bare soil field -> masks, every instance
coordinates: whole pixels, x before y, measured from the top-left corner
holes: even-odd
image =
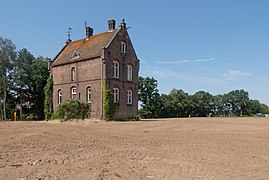
[[[87,179],[124,179],[128,180],[137,179],[230,179],[269,179],[269,118],[188,118],[184,119],[172,119],[144,120],[136,122],[105,122],[101,121],[73,122],[0,122],[0,179],[26,180],[31,179],[76,179],[80,180]]]

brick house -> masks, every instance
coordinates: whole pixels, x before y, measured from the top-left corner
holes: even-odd
[[[51,73],[53,77],[53,106],[54,110],[57,109],[58,105],[62,102],[69,99],[75,99],[91,103],[91,108],[89,118],[93,118],[102,119],[104,114],[102,102],[102,83],[105,83],[107,87],[111,89],[113,93],[113,97],[116,108],[114,118],[125,118],[136,114],[138,109],[138,82],[139,62],[127,31],[126,24],[123,19],[118,28],[115,28],[116,24],[115,20],[112,19],[108,21],[108,31],[99,34],[93,35],[93,29],[89,27],[86,27],[86,37],[75,41],[67,40],[64,46],[52,61],[51,68]]]

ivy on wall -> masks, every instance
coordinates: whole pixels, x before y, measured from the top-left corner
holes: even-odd
[[[51,119],[51,118],[53,114],[53,107],[52,96],[53,82],[51,74],[47,80],[47,83],[44,89],[45,96],[44,109],[45,119],[47,120]]]
[[[102,82],[102,88],[103,100],[104,116],[105,120],[112,120],[113,118],[114,112],[115,114],[115,109],[116,107],[114,102],[113,101],[113,94],[112,90],[108,88],[105,84],[105,79],[103,79]]]

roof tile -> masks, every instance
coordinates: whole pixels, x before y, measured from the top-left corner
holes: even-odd
[[[114,36],[118,29],[113,30],[115,31],[110,32],[106,32],[92,36],[87,40],[86,38],[70,42],[60,55],[57,57],[52,66],[62,65],[65,64],[92,58],[101,56],[102,54],[102,48],[107,46],[110,42]],[[73,56],[75,52],[79,52],[80,55],[79,58],[72,58],[75,56]]]

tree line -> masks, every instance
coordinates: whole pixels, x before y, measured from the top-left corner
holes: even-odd
[[[230,92],[220,95],[213,95],[208,92],[203,91],[199,91],[192,95],[185,92],[181,89],[172,89],[169,94],[160,94],[157,87],[158,83],[156,79],[147,77],[145,78],[139,76],[139,100],[141,103],[141,108],[139,112],[142,117],[149,118],[154,118],[158,117],[162,118],[179,117],[190,117],[188,116],[196,117],[219,116],[253,116],[259,113],[269,114],[269,108],[266,104],[261,103],[257,100],[253,100],[249,98],[249,93],[244,90],[234,90]]]
[[[19,120],[38,120],[49,119],[53,116],[52,99],[52,93],[53,83],[52,78],[49,74],[47,62],[50,60],[41,56],[35,57],[26,49],[16,50],[16,46],[8,39],[0,37],[0,120],[12,119],[15,111]],[[197,117],[214,116],[252,116],[258,113],[262,113],[269,114],[269,109],[267,105],[261,103],[257,100],[253,100],[249,98],[249,94],[244,90],[235,90],[226,94],[214,96],[208,92],[200,91],[192,95],[187,93],[182,90],[174,89],[168,94],[160,94],[158,88],[158,83],[156,79],[147,77],[139,77],[139,100],[141,103],[140,115],[147,118],[156,117],[184,117],[193,116]]]
[[[25,48],[17,51],[15,46],[11,40],[1,37],[0,38],[0,119],[4,120],[9,119],[13,119],[13,113],[17,111],[17,118],[23,120],[27,119],[36,120],[40,120],[44,119],[44,88],[47,82],[49,74],[47,66],[47,62],[49,59],[41,56],[35,57]]]

